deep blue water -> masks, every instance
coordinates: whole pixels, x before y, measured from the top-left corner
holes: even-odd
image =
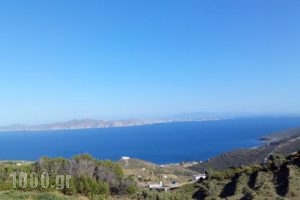
[[[143,126],[118,128],[95,129],[52,131],[24,132],[18,132],[0,133],[0,160],[36,160],[42,156],[56,157],[60,156],[67,157],[71,157],[76,154],[84,153],[88,153],[99,159],[107,159],[116,160],[123,156],[128,156],[146,160],[158,163],[167,163],[185,161],[194,161],[205,160],[220,153],[231,150],[244,147],[252,147],[260,145],[259,137],[275,132],[291,128],[300,127],[300,118],[261,118],[259,119],[241,119],[214,121],[198,122],[169,123]]]

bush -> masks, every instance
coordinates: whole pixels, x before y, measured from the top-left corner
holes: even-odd
[[[81,177],[75,178],[75,185],[78,192],[82,194],[87,196],[96,195],[108,195],[109,193],[109,189],[107,184],[100,181],[101,182],[96,181],[96,180],[89,177],[79,176]]]
[[[50,185],[55,185],[56,179],[56,175],[71,175],[72,178],[69,181],[69,188],[63,188],[62,192],[63,194],[72,195],[79,193],[94,199],[102,199],[110,194],[117,195],[133,194],[136,190],[136,182],[131,178],[125,178],[121,167],[116,163],[109,161],[99,161],[87,154],[75,156],[69,160],[62,158],[51,158],[43,157],[37,162],[32,164],[17,166],[16,163],[4,164],[0,164],[0,191],[13,189],[12,179],[8,176],[15,171],[18,175],[19,172],[24,172],[28,174],[35,172],[40,175],[44,172],[48,172],[50,180]],[[20,190],[25,191],[35,190],[47,192],[55,189],[50,187],[45,189],[40,186],[35,189],[29,187]]]
[[[273,155],[270,156],[271,163],[272,161],[271,166],[271,168],[275,170],[280,169],[281,166],[286,162],[286,158],[282,155],[278,154],[275,154]]]

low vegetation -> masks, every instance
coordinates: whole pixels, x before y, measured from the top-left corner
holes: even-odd
[[[48,197],[43,197],[43,199],[59,199],[61,198],[50,193],[57,191],[57,187],[50,187],[51,186],[56,186],[57,182],[56,177],[61,175],[70,176],[68,187],[62,187],[60,191],[63,194],[71,196],[81,195],[89,198],[90,199],[106,199],[112,196],[126,196],[135,193],[136,189],[136,185],[132,178],[124,176],[121,166],[110,161],[100,161],[93,158],[89,155],[78,155],[69,160],[62,158],[51,159],[44,157],[37,162],[29,164],[19,165],[11,163],[0,163],[0,191],[12,191],[14,190],[28,192],[43,192],[43,195],[51,195]],[[19,179],[17,179],[16,189],[14,186],[11,174],[16,173],[18,177],[22,173],[29,174],[33,173],[42,174],[46,171],[49,176],[49,186],[46,188],[39,184],[35,187],[22,187],[19,183]],[[39,195],[33,198],[40,199]],[[0,195],[7,195],[5,192]],[[39,177],[39,181],[41,181],[41,177]],[[13,196],[16,193],[12,193]]]

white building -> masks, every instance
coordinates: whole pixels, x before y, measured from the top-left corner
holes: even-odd
[[[202,179],[206,179],[207,178],[206,174],[198,174],[193,176],[195,181],[198,181]]]
[[[124,160],[129,160],[131,158],[127,156],[122,156],[121,159]]]

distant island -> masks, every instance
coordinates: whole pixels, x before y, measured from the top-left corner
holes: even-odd
[[[79,120],[75,119],[70,121],[47,124],[37,125],[31,125],[15,124],[7,126],[0,127],[0,131],[4,132],[5,131],[31,131],[52,130],[63,130],[84,129],[100,128],[121,127],[137,126],[146,125],[160,123],[173,122],[170,120],[111,120],[113,121],[105,120],[101,120],[85,119]]]
[[[0,127],[0,132],[21,131],[32,131],[55,130],[64,130],[85,129],[102,128],[123,127],[138,126],[155,124],[162,123],[182,122],[195,121],[208,121],[215,120],[230,119],[235,117],[239,115],[224,113],[197,112],[193,113],[190,113],[174,115],[172,116],[159,119],[137,119],[115,120],[106,120],[84,119],[76,119],[64,122],[60,122],[47,124],[34,125],[16,124],[5,126]]]
[[[48,124],[36,125],[31,125],[15,124],[7,126],[0,127],[0,132],[21,131],[32,131],[55,130],[65,130],[84,129],[105,128],[120,127],[124,127],[139,126],[155,124],[162,123],[183,122],[192,121],[200,121],[221,120],[218,118],[209,118],[211,119],[205,118],[207,119],[197,120],[173,120],[169,119],[161,120],[111,120],[113,121],[105,120],[99,120],[87,119],[77,120],[77,119],[65,122],[61,122]]]

